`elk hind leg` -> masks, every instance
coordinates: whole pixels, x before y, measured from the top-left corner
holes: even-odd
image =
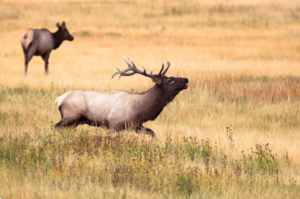
[[[63,112],[62,106],[60,106],[59,109],[62,118],[61,121],[56,124],[55,123],[55,128],[61,128],[70,127],[74,127],[74,128],[78,126],[79,125],[80,115],[76,114],[75,115],[65,114]]]
[[[30,62],[26,60],[28,60],[27,57],[27,52],[24,47],[23,44],[22,46],[24,57],[25,62],[24,63],[25,71],[25,75],[27,75],[28,62]]]
[[[24,52],[25,60],[25,75],[27,75],[28,64],[34,55],[36,51],[37,47],[37,45],[34,45],[32,42],[28,47],[26,54]]]

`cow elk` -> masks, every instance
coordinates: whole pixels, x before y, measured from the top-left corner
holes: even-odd
[[[129,57],[131,64],[124,58],[128,66],[126,70],[121,71],[117,68],[118,71],[112,76],[112,79],[115,75],[126,76],[130,76],[135,74],[139,74],[151,78],[156,85],[147,91],[141,93],[137,93],[125,91],[102,92],[96,91],[72,90],[58,97],[55,102],[61,114],[62,120],[54,126],[57,128],[70,127],[75,127],[80,124],[87,124],[93,126],[100,126],[110,128],[111,130],[118,131],[126,129],[133,129],[137,132],[144,132],[153,137],[157,137],[151,129],[143,127],[142,124],[150,120],[155,120],[167,104],[173,100],[180,91],[188,88],[188,78],[172,77],[165,76],[170,66],[169,60],[165,71],[163,63],[159,74],[152,74],[152,70],[148,75],[144,67],[144,71],[140,71]]]
[[[39,56],[41,56],[45,62],[45,73],[48,74],[48,66],[49,62],[48,62],[51,51],[56,49],[61,45],[64,40],[73,41],[73,37],[69,32],[66,27],[65,21],[64,23],[63,21],[61,26],[58,22],[57,25],[56,25],[58,29],[55,33],[51,33],[49,30],[45,29],[27,29],[21,36],[20,40],[22,47],[24,55],[25,61],[25,75],[27,74],[28,64],[34,55]]]

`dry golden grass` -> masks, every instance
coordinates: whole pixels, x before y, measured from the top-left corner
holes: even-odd
[[[280,162],[279,166],[284,174],[283,179],[288,182],[291,178],[300,182],[299,164],[300,122],[299,106],[300,95],[299,60],[300,28],[299,24],[300,12],[300,2],[294,1],[288,2],[281,0],[271,1],[170,1],[23,1],[1,0],[0,5],[0,53],[0,133],[15,136],[26,132],[33,136],[36,127],[42,129],[39,133],[47,135],[49,127],[60,120],[60,115],[54,103],[56,97],[71,89],[99,90],[103,91],[124,90],[142,92],[153,86],[152,80],[138,76],[110,80],[111,76],[115,71],[115,66],[122,68],[127,67],[120,54],[129,55],[139,68],[143,65],[156,71],[161,67],[160,60],[170,60],[171,67],[167,75],[190,78],[189,88],[181,92],[164,110],[156,120],[144,124],[155,131],[159,139],[159,144],[164,145],[164,141],[171,135],[174,144],[181,144],[183,137],[195,136],[199,139],[209,138],[213,143],[217,142],[218,148],[224,154],[233,159],[242,158],[241,151],[249,149],[258,143],[264,144],[268,143]],[[28,75],[24,77],[24,60],[19,38],[23,31],[29,28],[47,28],[52,32],[56,31],[55,23],[65,21],[70,32],[76,39],[72,42],[65,41],[60,48],[51,53],[49,63],[49,76],[44,76],[44,63],[40,57],[34,57],[29,64]],[[64,198],[75,190],[73,197],[86,197],[81,194],[100,195],[108,190],[93,185],[81,191],[73,189],[43,188],[44,183],[31,180],[38,177],[45,181],[42,174],[18,176],[11,173],[10,166],[4,165],[0,170],[1,181],[7,180],[5,196],[9,198],[57,197]],[[126,196],[149,197],[157,197],[132,188],[124,187],[106,197],[121,197],[124,191]],[[274,197],[269,189],[257,189],[246,197]],[[224,197],[242,197],[243,191],[238,192],[233,185]],[[234,147],[225,131],[229,125],[233,130]],[[294,191],[282,191],[278,196],[296,197]],[[291,167],[284,165],[287,150]],[[33,187],[36,192],[43,190],[42,195],[32,195],[35,191],[30,191]],[[93,130],[93,128],[82,126],[77,129]]]

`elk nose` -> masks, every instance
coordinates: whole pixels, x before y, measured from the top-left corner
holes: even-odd
[[[184,78],[185,83],[188,83],[190,81],[186,78]]]
[[[73,41],[74,39],[74,37],[70,35],[69,41]]]

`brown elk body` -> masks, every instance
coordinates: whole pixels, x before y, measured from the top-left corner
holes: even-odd
[[[49,30],[45,29],[29,29],[27,30],[21,35],[20,40],[22,47],[24,55],[25,61],[25,75],[27,74],[28,64],[34,55],[39,56],[41,56],[45,62],[45,73],[48,74],[48,66],[49,62],[48,62],[51,51],[58,48],[62,43],[65,39],[66,40],[72,41],[74,39],[72,35],[69,34],[69,32],[66,27],[65,22],[64,23],[63,21],[61,26],[58,22],[57,25],[56,25],[58,29],[55,33],[51,33]]]
[[[133,66],[132,66],[126,61],[129,67],[129,68],[123,71],[118,71],[113,75],[120,74],[120,76],[129,76],[137,73],[151,78],[156,85],[147,91],[140,93],[136,93],[125,91],[116,91],[108,92],[90,91],[76,90],[70,91],[57,98],[55,102],[58,107],[62,117],[61,121],[54,126],[58,128],[66,127],[70,126],[75,127],[79,124],[86,124],[96,126],[104,126],[117,131],[128,128],[132,128],[137,131],[143,131],[147,134],[151,135],[155,138],[155,133],[150,129],[143,127],[142,124],[150,120],[155,120],[167,104],[173,100],[180,91],[187,88],[188,80],[187,78],[172,77],[166,77],[165,75],[170,65],[169,61],[166,70],[162,73],[164,67],[163,65],[160,73],[156,75],[148,74],[137,69],[133,62],[130,60]],[[134,71],[130,73],[125,73],[129,71]]]

